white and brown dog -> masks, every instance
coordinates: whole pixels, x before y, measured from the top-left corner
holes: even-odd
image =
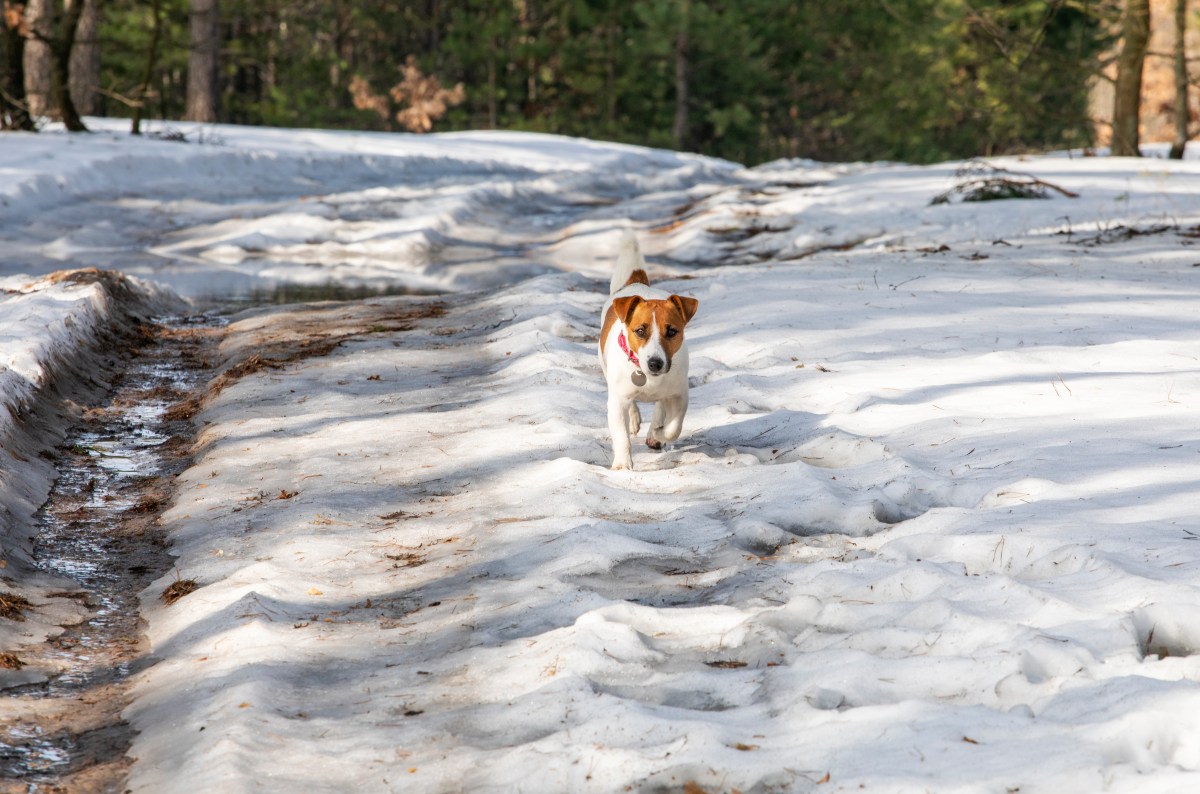
[[[637,402],[655,403],[646,442],[651,449],[660,450],[664,444],[679,437],[688,404],[688,354],[684,339],[684,328],[696,312],[699,301],[651,288],[636,238],[631,231],[625,231],[610,286],[610,297],[602,311],[602,328],[599,340],[600,361],[608,386],[608,421],[613,447],[612,469],[632,469],[630,435],[639,432],[642,420]]]

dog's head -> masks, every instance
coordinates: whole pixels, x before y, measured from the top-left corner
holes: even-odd
[[[696,313],[699,302],[694,298],[672,295],[663,300],[644,299],[638,296],[621,297],[613,300],[613,307],[617,317],[621,319],[627,330],[627,339],[630,349],[650,376],[660,376],[670,371],[673,358],[683,344],[685,326]]]

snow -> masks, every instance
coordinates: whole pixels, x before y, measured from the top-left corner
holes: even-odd
[[[197,454],[164,517],[178,568],[142,594],[156,664],[138,675],[126,717],[136,728],[132,791],[656,791],[695,785],[706,791],[1182,791],[1200,780],[1200,581],[1195,543],[1200,377],[1193,322],[1200,307],[1200,162],[1053,156],[988,161],[1077,191],[1079,198],[928,205],[956,182],[958,165],[782,163],[751,170],[707,159],[579,140],[497,133],[419,137],[206,127],[209,144],[129,140],[110,130],[91,137],[15,136],[0,155],[7,272],[113,265],[201,299],[298,282],[442,294],[374,295],[357,302],[251,309],[235,317],[221,351],[227,365],[256,353],[276,362],[213,393],[200,415]],[[634,471],[612,471],[595,337],[621,229],[637,230],[656,286],[700,299],[690,326],[691,404],[682,439],[660,454],[635,445]],[[178,576],[202,587],[169,607],[158,596]]]
[[[96,134],[79,138],[15,133],[0,156],[0,220],[11,257],[0,268],[54,270],[82,260],[167,284],[192,297],[208,298],[267,293],[281,284],[340,285],[381,290],[436,291],[494,286],[558,268],[557,259],[577,253],[549,244],[557,228],[595,205],[610,205],[635,195],[732,180],[735,165],[702,157],[553,136],[491,132],[433,136],[361,134],[179,125],[166,131],[185,134],[193,144],[153,138],[133,140],[125,133],[124,122],[96,119]]]

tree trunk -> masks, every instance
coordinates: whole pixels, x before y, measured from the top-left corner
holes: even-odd
[[[611,20],[605,27],[605,37],[606,41],[605,54],[605,116],[609,133],[616,129],[617,117],[617,74],[618,42],[620,38],[621,31],[616,22]]]
[[[677,34],[675,45],[675,110],[672,131],[673,146],[677,150],[683,149],[686,142],[689,121],[688,114],[688,34],[689,0],[680,0],[680,28]]]
[[[54,14],[59,20],[57,35],[50,42],[52,57],[52,75],[51,94],[63,122],[69,132],[86,132],[87,128],[82,121],[72,100],[70,89],[70,73],[71,59],[79,24],[84,8],[84,2],[75,2],[70,5],[63,15]]]
[[[33,34],[27,37],[23,57],[23,67],[25,82],[24,90],[29,113],[34,117],[48,116],[52,109],[51,95],[52,75],[52,55],[48,41],[51,35],[50,26],[50,4],[55,0],[30,0],[26,6],[25,17],[26,28]]]
[[[26,40],[21,29],[24,22],[24,5],[5,0],[3,4],[3,16],[0,20],[0,34],[2,38],[0,49],[3,53],[3,60],[0,64],[0,129],[34,130],[34,125],[26,105],[23,59]]]
[[[103,98],[98,90],[100,86],[100,57],[99,34],[100,23],[99,0],[71,0],[71,4],[83,3],[82,15],[80,19],[75,38],[75,45],[70,56],[70,95],[77,110],[83,115],[100,115],[103,111]]]
[[[190,25],[190,43],[186,108],[184,118],[188,120],[209,123],[217,121],[218,91],[219,16],[218,0],[191,0]]]
[[[341,68],[346,32],[344,9],[341,0],[337,0],[333,5],[333,32],[331,46],[332,51],[329,59],[330,107],[335,110],[347,107],[347,101],[349,93],[343,85],[342,72]]]
[[[538,76],[539,66],[535,52],[535,48],[530,47],[524,60],[525,70],[525,85],[526,93],[523,111],[526,119],[536,119],[541,114],[538,105]],[[534,25],[530,22],[527,11],[527,3],[520,3],[522,11],[519,22],[522,33],[522,40],[532,41],[536,36]]]
[[[161,17],[161,0],[152,0],[152,16],[153,24],[151,41],[147,53],[146,62],[142,81],[136,98],[131,125],[131,135],[141,135],[140,125],[145,109],[145,99],[148,93],[157,61],[162,24]]]
[[[1126,10],[1123,22],[1123,46],[1117,62],[1117,74],[1114,100],[1112,154],[1116,156],[1139,156],[1139,121],[1143,66],[1149,35],[1149,0],[1127,0]]]
[[[428,51],[431,53],[438,53],[440,49],[440,34],[442,25],[441,20],[440,4],[439,0],[429,0],[427,14],[427,18],[430,22],[429,27],[429,34]]]
[[[497,87],[496,50],[494,37],[490,37],[489,42],[489,51],[487,65],[487,72],[488,90],[487,97],[488,119],[488,129],[496,129],[498,116],[497,109]]]
[[[1174,54],[1175,100],[1174,116],[1175,128],[1174,140],[1169,155],[1170,159],[1182,159],[1188,138],[1189,107],[1188,98],[1188,79],[1185,41],[1187,14],[1187,0],[1176,0],[1175,15],[1176,40]]]

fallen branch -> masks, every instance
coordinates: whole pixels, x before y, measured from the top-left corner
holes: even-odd
[[[954,195],[962,195],[962,201],[984,201],[1017,198],[1047,198],[1047,190],[1052,190],[1069,198],[1077,198],[1079,194],[1027,173],[1017,172],[983,163],[971,163],[960,168],[956,174],[960,181],[956,185],[933,198],[930,205],[948,204]]]

